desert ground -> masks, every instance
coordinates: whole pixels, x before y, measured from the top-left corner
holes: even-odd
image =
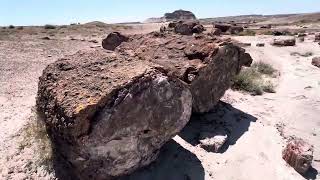
[[[320,46],[314,41],[314,35],[307,35],[305,42],[298,42],[296,46],[288,47],[277,47],[269,45],[275,37],[270,35],[242,36],[234,36],[230,37],[244,43],[252,43],[246,49],[251,55],[255,62],[266,62],[272,65],[277,71],[278,75],[273,80],[276,84],[276,93],[265,93],[260,96],[254,96],[242,91],[228,90],[217,106],[211,112],[200,115],[193,115],[191,120],[181,133],[176,136],[162,148],[160,156],[154,163],[128,176],[119,178],[125,180],[129,179],[180,180],[201,180],[226,179],[235,180],[276,179],[280,180],[319,179],[320,163],[320,69],[311,64],[311,59],[316,56],[320,56]],[[161,23],[108,25],[99,22],[48,29],[41,27],[25,27],[21,29],[0,29],[0,36],[0,169],[0,179],[57,179],[56,175],[50,171],[43,159],[46,145],[39,146],[40,139],[25,132],[30,130],[30,125],[35,118],[34,110],[38,79],[47,65],[66,55],[75,53],[79,50],[101,48],[101,41],[109,33],[113,31],[119,31],[125,34],[146,33],[159,30]],[[314,146],[314,160],[311,168],[304,177],[299,174],[282,159],[282,151],[287,141],[294,137],[302,138]],[[207,128],[227,128],[231,136],[220,153],[210,153],[201,148],[195,141],[201,130]],[[306,57],[291,54],[294,52],[304,53],[312,51],[312,56]],[[256,47],[256,43],[266,43],[265,47]]]

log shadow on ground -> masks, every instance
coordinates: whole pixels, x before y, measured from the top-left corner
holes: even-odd
[[[227,151],[230,146],[236,144],[237,140],[245,133],[247,132],[252,122],[256,122],[257,118],[240,110],[235,108],[231,105],[227,103],[220,101],[214,108],[213,110],[207,113],[201,114],[196,114],[192,115],[191,119],[188,124],[181,132],[179,135],[183,139],[194,146],[198,145],[201,132],[207,131],[212,132],[216,131],[224,133],[223,135],[227,134],[228,138],[227,142],[222,146],[218,153],[223,153]],[[223,129],[223,131],[220,130]]]
[[[204,180],[205,176],[204,169],[199,159],[192,153],[185,149],[172,139],[166,144],[161,148],[159,156],[156,161],[151,164],[150,165],[135,172],[130,175],[119,178],[118,180]]]

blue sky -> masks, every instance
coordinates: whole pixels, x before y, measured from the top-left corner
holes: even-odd
[[[110,23],[132,21],[142,21],[149,17],[160,17],[166,12],[170,12],[177,9],[182,9],[189,10],[195,13],[197,17],[201,18],[206,17],[213,17],[234,15],[255,14],[269,14],[292,13],[316,12],[320,11],[320,0],[199,0],[195,1],[185,0],[0,0],[0,25],[33,25],[56,24],[68,24],[74,22],[80,22],[82,23],[96,20]]]

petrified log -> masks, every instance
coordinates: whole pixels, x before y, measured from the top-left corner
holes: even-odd
[[[113,50],[112,51],[123,42],[128,40],[128,38],[120,33],[118,32],[114,32],[110,33],[105,39],[103,39],[102,43],[102,47],[105,49],[109,50]]]
[[[40,78],[37,100],[38,111],[43,115],[51,139],[58,155],[62,156],[71,165],[72,173],[77,175],[79,179],[109,179],[116,176],[124,175],[150,163],[157,157],[157,153],[161,146],[179,132],[189,120],[191,114],[192,96],[187,86],[180,80],[167,75],[163,69],[158,65],[115,54],[102,49],[94,51],[77,53],[59,60],[47,67]]]
[[[313,158],[313,146],[312,146],[306,142],[300,139],[295,139],[291,141],[290,141],[286,147],[283,151],[282,156],[284,160],[298,172],[302,174],[306,173],[307,171],[311,166],[311,165]]]
[[[228,24],[224,24],[216,23],[218,24],[214,24],[214,28],[220,29],[222,33],[223,32],[226,32],[230,29],[232,25]]]
[[[211,32],[210,31],[210,35],[215,36],[220,36],[222,32],[221,31],[221,30],[217,28],[213,28]]]
[[[230,86],[232,78],[239,72],[242,65],[250,65],[252,61],[250,54],[245,54],[245,50],[232,44],[230,40],[216,39],[218,38],[202,34],[195,36],[187,36],[171,33],[167,33],[160,36],[156,33],[152,33],[145,35],[137,35],[131,36],[129,41],[122,43],[115,51],[119,53],[147,61],[153,62],[162,66],[163,66],[167,73],[186,82],[191,90],[193,97],[193,112],[206,112],[212,109]]]
[[[278,47],[285,46],[295,46],[296,42],[295,38],[291,38],[289,39],[274,39],[273,43],[270,45],[276,46],[280,46]]]
[[[192,35],[194,33],[198,33],[198,34],[203,32],[204,31],[205,31],[204,27],[200,24],[198,23],[200,22],[183,22],[181,21],[177,23],[176,24],[174,27],[174,32],[182,35]]]

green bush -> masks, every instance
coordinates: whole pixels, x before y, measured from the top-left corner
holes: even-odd
[[[56,29],[56,26],[48,24],[44,26],[44,29]]]
[[[253,63],[252,68],[258,69],[257,70],[258,72],[264,74],[268,75],[272,75],[272,74],[277,71],[269,64],[262,62],[256,62],[258,63]]]

